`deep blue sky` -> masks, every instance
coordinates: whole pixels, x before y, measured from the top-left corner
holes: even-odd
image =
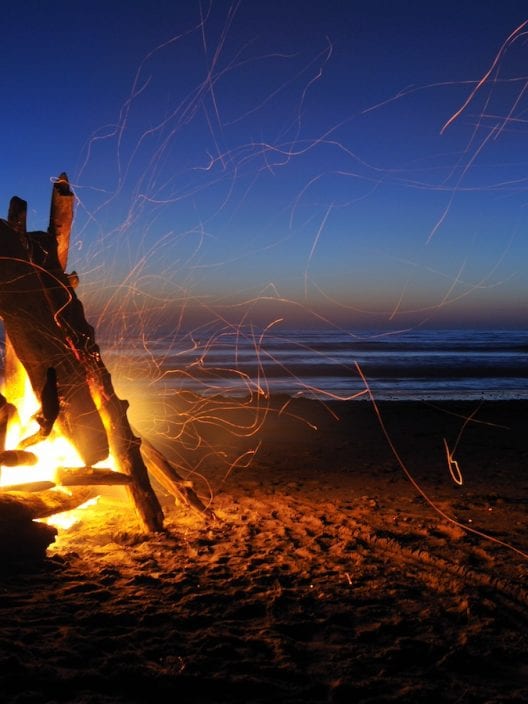
[[[489,67],[507,36],[528,17],[526,2],[306,2],[201,2],[92,0],[66,3],[24,2],[2,8],[1,79],[3,102],[0,113],[1,155],[0,195],[5,209],[13,193],[29,200],[31,229],[47,228],[50,177],[66,169],[79,199],[70,260],[82,277],[81,295],[94,305],[113,294],[112,303],[176,316],[184,300],[190,309],[216,307],[260,297],[288,298],[296,304],[258,303],[252,310],[261,320],[281,314],[294,324],[305,310],[323,314],[340,325],[525,325],[528,318],[528,161],[526,148],[528,37],[518,36],[464,112],[441,134],[442,125],[459,109]]]

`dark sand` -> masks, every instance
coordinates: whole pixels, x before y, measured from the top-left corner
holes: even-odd
[[[225,468],[205,456],[199,468],[213,486],[217,523],[206,523],[164,498],[168,535],[142,536],[130,508],[107,495],[76,527],[61,535],[43,564],[6,568],[0,576],[0,702],[300,702],[528,702],[528,558],[464,530],[438,515],[413,488],[388,445],[370,404],[361,402],[332,406],[340,420],[315,402],[297,401],[283,415],[270,414],[259,439],[263,440],[250,468],[234,469],[224,483]],[[459,522],[528,552],[526,513],[528,497],[527,403],[437,404],[385,403],[380,407],[391,438],[413,477],[437,506]],[[443,438],[453,447],[467,416],[479,409],[462,434],[455,454],[464,475],[464,486],[456,486],[449,476]]]

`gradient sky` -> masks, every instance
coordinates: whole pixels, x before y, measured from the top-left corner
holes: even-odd
[[[342,326],[465,325],[525,326],[528,319],[528,160],[525,142],[528,100],[528,33],[512,40],[465,110],[442,132],[443,125],[461,107],[491,66],[504,41],[528,16],[526,2],[305,2],[200,2],[83,0],[69,3],[27,1],[2,7],[1,78],[3,98],[0,120],[2,165],[0,194],[5,210],[13,193],[28,199],[30,229],[46,229],[51,177],[67,170],[79,201],[69,262],[81,275],[80,295],[93,305],[116,304],[161,312],[168,323],[186,305],[189,310],[221,310],[256,298],[250,313],[262,322],[279,314],[292,323],[316,321],[319,314]]]

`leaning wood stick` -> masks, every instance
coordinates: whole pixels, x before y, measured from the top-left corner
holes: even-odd
[[[6,398],[0,393],[0,455],[5,454],[4,452],[8,423],[10,419],[16,412],[16,408],[6,400]],[[8,464],[0,459],[0,464]]]
[[[106,431],[110,450],[123,473],[131,478],[127,488],[135,506],[138,517],[143,527],[149,531],[161,531],[163,527],[163,511],[156,495],[150,483],[149,476],[140,451],[141,440],[132,431],[127,417],[128,401],[119,399],[114,390],[110,374],[103,362],[99,348],[95,341],[95,332],[85,319],[83,307],[73,291],[75,282],[71,277],[67,277],[70,299],[62,312],[63,321],[69,332],[67,342],[85,372],[87,385],[91,396],[96,403],[97,409]],[[69,230],[71,223],[69,212],[62,204],[61,218],[55,216],[57,203],[64,203],[57,196],[68,197],[70,192],[67,176],[63,172],[54,188],[52,203],[52,214],[49,231],[59,236],[58,249],[69,242]],[[64,271],[68,252],[67,247],[59,263]],[[59,232],[61,227],[68,230],[68,240]],[[96,463],[86,461],[88,466]]]
[[[147,529],[151,531],[161,531],[163,527],[163,512],[158,499],[150,483],[148,472],[141,453],[141,439],[135,436],[132,430],[127,417],[128,401],[119,399],[116,395],[111,382],[111,376],[102,363],[99,356],[94,356],[91,361],[95,363],[92,367],[92,374],[89,382],[95,396],[101,400],[99,410],[107,431],[110,445],[110,449],[120,470],[131,477],[131,482],[127,487],[133,499],[139,517]]]
[[[56,371],[53,367],[47,368],[46,381],[40,393],[41,409],[36,418],[44,438],[49,435],[58,416],[60,411],[60,402],[58,392]]]
[[[189,507],[199,514],[204,515],[210,518],[215,518],[214,512],[202,502],[190,484],[180,476],[171,462],[166,459],[162,453],[158,450],[147,440],[143,438],[142,441],[141,450],[149,471],[152,475],[170,494],[174,496],[179,503]]]
[[[109,448],[122,472],[131,478],[127,488],[132,498],[139,518],[144,528],[151,531],[161,531],[163,527],[163,513],[157,497],[150,484],[147,469],[144,464],[140,450],[141,440],[133,434],[127,418],[128,402],[117,397],[114,390],[110,374],[103,363],[99,348],[96,344],[94,330],[85,320],[83,308],[73,291],[78,282],[77,274],[67,277],[71,299],[63,312],[64,320],[70,332],[68,342],[86,373],[86,380],[92,397],[96,400],[99,413],[107,433]],[[65,272],[68,254],[70,234],[73,217],[73,197],[67,176],[63,171],[53,187],[50,221],[48,232],[54,235],[57,245],[57,256],[60,265]],[[87,466],[96,463],[87,461]]]

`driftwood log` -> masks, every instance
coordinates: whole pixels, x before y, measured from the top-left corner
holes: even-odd
[[[177,473],[174,467],[150,444],[142,446],[142,440],[132,432],[127,416],[128,402],[118,398],[113,387],[111,376],[103,362],[93,329],[86,320],[83,307],[74,290],[78,280],[77,274],[67,275],[66,268],[74,199],[66,174],[61,174],[53,186],[50,222],[48,232],[28,232],[26,228],[27,203],[16,196],[11,200],[7,222],[0,219],[0,315],[4,323],[6,339],[6,380],[16,356],[24,367],[37,397],[45,410],[47,396],[52,392],[58,395],[59,403],[57,424],[73,444],[87,467],[105,459],[111,451],[120,471],[130,478],[127,487],[133,499],[142,526],[149,531],[160,531],[163,527],[163,512],[148,477],[151,468],[157,479],[178,501],[206,514],[206,509],[196,494]],[[0,444],[3,436],[2,408],[7,415],[9,399],[0,400]],[[41,409],[41,430],[54,422],[55,418],[47,419]],[[54,370],[52,376],[54,391],[50,386],[50,370]],[[30,438],[22,447],[32,444]]]
[[[131,484],[131,477],[122,473],[108,469],[102,468],[95,469],[90,467],[71,468],[63,467],[58,467],[55,473],[55,477],[58,484],[63,487],[84,486],[100,486],[104,485],[108,486],[127,485]]]
[[[0,491],[0,570],[7,562],[43,559],[48,546],[54,541],[57,534],[57,528],[35,520],[75,508],[96,495],[94,491],[84,487],[75,489],[68,493],[46,490],[37,492],[23,491]]]
[[[7,492],[0,492],[0,525],[4,525],[9,520],[30,518],[31,520],[50,517],[55,514],[76,508],[96,496],[96,492],[92,488],[82,487],[74,487],[67,492],[61,491],[46,490],[38,492],[15,491]]]

